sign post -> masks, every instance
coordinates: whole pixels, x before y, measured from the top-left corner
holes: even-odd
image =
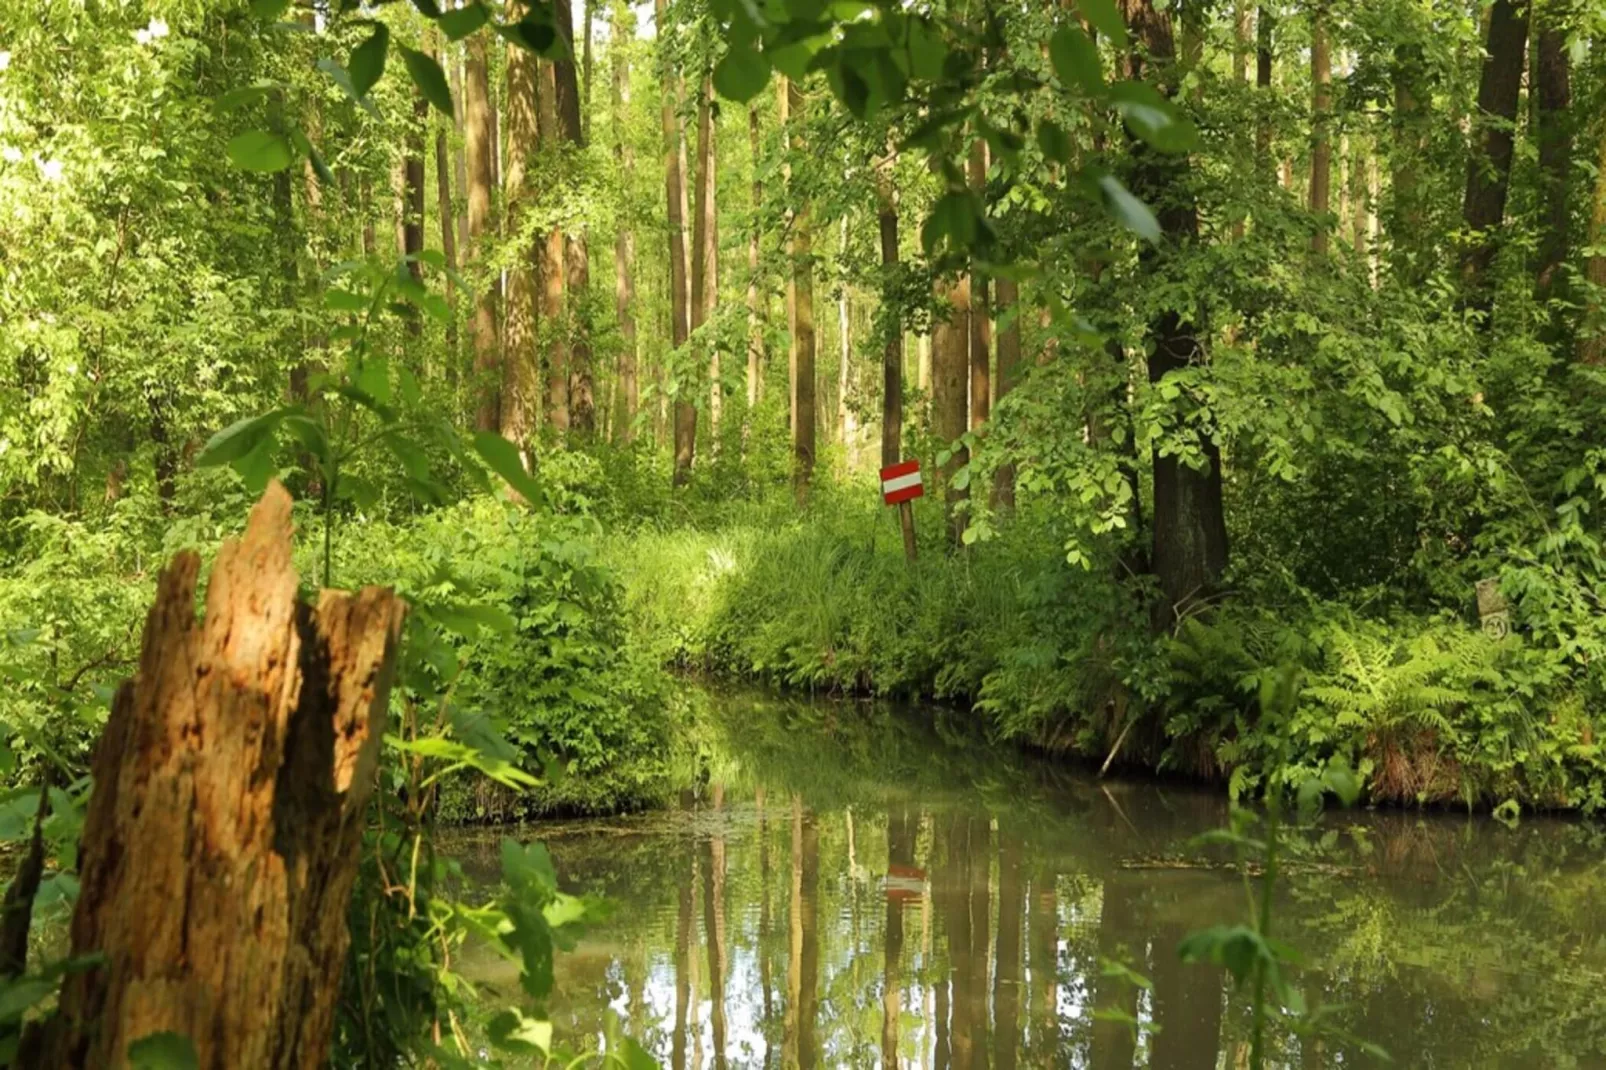
[[[908,460],[881,468],[882,491],[885,504],[898,506],[906,559],[912,562],[916,560],[917,556],[911,501],[925,493],[918,460]]]

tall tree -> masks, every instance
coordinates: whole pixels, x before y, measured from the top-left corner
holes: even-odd
[[[1273,174],[1272,151],[1272,138],[1273,134],[1271,90],[1274,70],[1274,51],[1275,15],[1270,5],[1263,3],[1257,7],[1256,22],[1256,86],[1259,91],[1258,118],[1256,128],[1256,164],[1262,176],[1268,178]]]
[[[790,251],[789,308],[791,322],[790,379],[795,494],[800,504],[808,498],[816,455],[816,342],[813,318],[813,267],[811,214],[808,200],[793,186]],[[806,121],[805,99],[795,80],[783,78],[780,84],[783,120],[789,159],[803,159],[809,149],[803,132]],[[786,180],[791,184],[790,162]]]
[[[994,284],[994,311],[998,321],[996,356],[995,397],[1000,401],[1013,389],[1019,376],[1021,367],[1021,337],[1018,303],[1018,284],[1012,279],[999,277]],[[1012,508],[1015,500],[1015,465],[1006,463],[999,466],[995,472],[992,502],[995,507]]]
[[[1461,263],[1464,298],[1468,307],[1487,314],[1492,300],[1487,275],[1497,250],[1496,233],[1504,219],[1514,147],[1514,130],[1527,45],[1528,23],[1526,5],[1516,0],[1495,0],[1490,11],[1488,34],[1478,93],[1478,114],[1468,166],[1462,217],[1470,238]]]
[[[665,147],[665,181],[668,224],[671,344],[678,352],[686,343],[689,332],[689,262],[686,249],[684,141],[678,105],[680,78],[666,44],[667,0],[655,0],[655,13],[662,68],[661,91],[662,128]],[[678,391],[675,398],[673,426],[674,444],[673,484],[680,487],[690,480],[695,444],[695,405],[687,391]],[[692,433],[687,437],[682,425],[689,425]]]
[[[576,222],[569,227],[565,240],[566,320],[570,336],[570,375],[569,404],[572,429],[581,436],[590,437],[595,429],[594,381],[590,324],[588,236],[584,224]],[[557,34],[565,47],[562,55],[553,63],[557,112],[562,139],[576,158],[586,143],[581,114],[581,97],[575,58],[576,53],[571,8],[566,2],[553,5]]]
[[[884,284],[880,328],[885,337],[883,352],[883,388],[881,465],[886,466],[897,464],[901,459],[903,420],[903,348],[902,325],[897,314],[893,288],[897,282],[900,259],[897,195],[892,173],[897,158],[889,140],[889,152],[876,171],[879,240]]]
[[[1534,14],[1537,31],[1534,80],[1536,89],[1540,176],[1543,211],[1543,227],[1535,272],[1537,299],[1547,301],[1560,290],[1561,269],[1569,253],[1569,199],[1572,146],[1571,84],[1565,24],[1557,0],[1539,3]]]
[[[968,274],[939,284],[938,298],[948,309],[947,315],[935,322],[931,339],[931,429],[938,442],[946,446],[956,443],[967,430],[968,406],[970,283]],[[938,480],[944,488],[951,541],[957,546],[965,529],[965,519],[960,505],[967,497],[965,490],[954,485],[954,475],[968,460],[966,450],[953,447],[948,463],[938,468]]]
[[[448,124],[443,122],[437,125],[434,148],[437,195],[437,214],[441,229],[442,253],[446,266],[445,296],[447,304],[447,317],[445,325],[446,363],[446,381],[455,386],[458,370],[458,314],[455,275],[458,268],[455,220],[456,216],[451,191],[451,159]],[[443,45],[438,54],[443,67],[452,63]]]
[[[1153,460],[1153,535],[1151,566],[1160,585],[1161,599],[1154,609],[1156,628],[1169,630],[1182,612],[1213,589],[1226,566],[1228,553],[1219,444],[1204,430],[1198,444],[1204,467],[1195,467],[1174,454],[1155,449]],[[1152,268],[1172,249],[1198,240],[1198,211],[1190,193],[1190,161],[1185,154],[1163,154],[1134,141],[1133,192],[1148,203],[1159,206],[1158,218],[1165,241],[1146,250],[1143,257]],[[1153,384],[1206,359],[1197,328],[1179,307],[1162,308],[1150,325],[1149,379]],[[1127,22],[1166,94],[1175,93],[1175,49],[1169,13],[1156,9],[1153,0],[1121,0]],[[1143,77],[1142,61],[1133,56],[1130,75]]]
[[[749,328],[746,381],[747,402],[750,410],[757,407],[760,398],[764,350],[763,318],[760,301],[761,236],[763,195],[762,169],[760,161],[761,145],[759,116],[756,104],[750,104],[748,110],[748,129],[750,156],[752,163],[751,206],[752,215],[748,237],[748,283],[746,296]]]
[[[718,284],[718,253],[716,185],[717,163],[713,112],[714,108],[711,74],[705,72],[698,89],[696,162],[691,275],[691,328],[694,333],[710,321],[716,309]],[[709,428],[711,436],[717,436],[720,418],[719,355],[717,347],[709,341],[707,345],[707,365],[710,384],[709,409]],[[691,432],[695,436],[695,409]]]
[[[474,34],[468,38],[464,82],[464,117],[468,179],[467,200],[471,254],[476,265],[484,267],[488,243],[494,238],[492,208],[494,133],[492,126],[486,35]],[[474,362],[475,427],[480,430],[498,431],[500,419],[500,368],[497,331],[497,295],[495,281],[487,270],[482,272],[471,326]]]
[[[971,271],[970,289],[971,303],[969,318],[969,429],[979,434],[989,418],[991,398],[990,370],[991,330],[988,284],[986,276],[973,267]],[[979,197],[984,189],[989,165],[987,143],[978,137],[972,142],[968,164],[968,175],[971,188]]]
[[[1597,141],[1596,176],[1594,184],[1586,243],[1591,250],[1585,261],[1583,274],[1585,280],[1584,307],[1579,340],[1579,357],[1585,364],[1606,364],[1606,312],[1600,296],[1606,293],[1606,132],[1596,133]]]
[[[615,422],[616,438],[624,442],[632,441],[639,402],[638,358],[635,313],[635,234],[627,217],[617,227],[615,240],[616,306],[621,342],[618,375],[618,417]],[[616,0],[610,48],[613,74],[614,159],[628,189],[634,183],[635,157],[626,126],[630,100],[630,66],[626,43],[634,38],[634,14],[632,6],[623,0]]]
[[[546,378],[545,400],[548,427],[560,437],[566,435],[571,425],[569,336],[564,326],[565,273],[565,235],[561,223],[554,222],[538,243],[537,258],[540,287],[539,317]],[[558,108],[557,77],[555,64],[543,60],[538,69],[538,100],[537,119],[540,143],[549,159],[557,156],[562,137]]]
[[[520,249],[515,254],[507,272],[507,298],[504,310],[501,427],[503,437],[523,448],[535,431],[542,389],[537,333],[537,312],[540,285],[534,248]],[[530,169],[537,155],[539,134],[537,92],[540,62],[534,53],[511,44],[507,51],[506,119],[507,149],[504,198],[508,234],[521,236],[525,229],[523,221],[532,198],[529,186]],[[529,8],[525,0],[509,0],[506,13],[510,23],[521,20]]]
[[[1312,113],[1311,168],[1309,191],[1309,209],[1316,218],[1316,229],[1312,238],[1312,249],[1319,254],[1328,251],[1329,231],[1326,219],[1330,207],[1332,160],[1331,125],[1331,63],[1328,0],[1314,0],[1310,9],[1311,37]]]

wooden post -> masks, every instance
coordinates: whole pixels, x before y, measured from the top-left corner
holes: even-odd
[[[899,503],[898,508],[906,559],[911,563],[917,560],[917,550],[911,501],[906,500]]]
[[[318,1067],[326,1063],[348,941],[346,913],[357,870],[366,806],[375,775],[404,603],[386,588],[321,592],[315,607],[301,602],[291,556],[291,499],[275,482],[252,511],[244,536],[224,542],[209,577],[204,617],[194,615],[199,556],[182,552],[163,572],[146,622],[137,674],[120,688],[93,762],[94,780],[81,845],[81,894],[71,922],[71,955],[102,954],[103,964],[65,980],[57,1015],[25,1037],[18,1065],[40,1069],[126,1067],[129,1044],[156,1033],[187,1036],[203,1070]]]

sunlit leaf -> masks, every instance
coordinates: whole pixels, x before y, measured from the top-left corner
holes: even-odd
[[[372,34],[352,51],[347,68],[356,97],[365,97],[383,74],[389,50],[390,30],[384,23],[376,23]]]
[[[473,445],[475,450],[490,469],[499,476],[516,492],[528,501],[539,500],[540,488],[526,470],[518,448],[498,433],[491,431],[481,431],[474,434]]]
[[[1130,193],[1118,179],[1111,175],[1104,175],[1097,181],[1105,199],[1107,208],[1116,219],[1129,229],[1151,243],[1159,242],[1161,236],[1161,230],[1157,219],[1147,205]]]
[[[285,136],[266,130],[248,130],[234,136],[228,143],[225,150],[231,161],[243,170],[261,173],[277,172],[289,166],[293,158],[291,146]]]
[[[1125,23],[1113,0],[1076,0],[1076,6],[1094,29],[1108,38],[1118,46],[1125,46],[1127,39],[1127,31]]]
[[[426,100],[446,117],[453,116],[453,101],[446,77],[437,61],[425,53],[402,46],[403,60],[412,81]]]
[[[750,47],[731,47],[714,69],[712,77],[714,87],[721,96],[743,103],[750,101],[761,93],[769,82],[770,66],[761,53]]]
[[[1104,84],[1101,62],[1096,46],[1080,28],[1072,25],[1063,25],[1052,35],[1049,45],[1051,62],[1062,83],[1067,86],[1076,85],[1091,96],[1103,92]]]
[[[490,12],[481,1],[477,0],[463,7],[441,13],[438,20],[439,26],[450,41],[457,41],[477,31],[490,20]]]

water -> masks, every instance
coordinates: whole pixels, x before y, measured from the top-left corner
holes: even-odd
[[[1219,969],[1180,963],[1175,948],[1190,930],[1247,920],[1245,879],[1220,849],[1189,846],[1191,838],[1227,820],[1220,794],[1171,783],[1100,780],[1086,772],[997,753],[938,724],[862,704],[812,705],[740,696],[715,700],[703,743],[709,779],[668,813],[541,827],[567,888],[603,893],[617,905],[616,915],[561,959],[553,1011],[561,1037],[600,1035],[611,1013],[671,1070],[747,1067],[1092,1068],[1183,1070],[1247,1067],[1250,1002]],[[1357,812],[1330,814],[1320,827],[1296,836],[1274,925],[1304,956],[1298,984],[1329,1028],[1319,1039],[1273,1029],[1271,1065],[1304,1068],[1379,1065],[1360,1041],[1381,1045],[1399,1067],[1606,1067],[1606,835],[1586,823],[1528,818],[1515,828],[1467,815]],[[455,848],[474,877],[495,883],[495,836],[467,837]],[[487,954],[468,967],[493,993],[516,994],[515,972]]]

